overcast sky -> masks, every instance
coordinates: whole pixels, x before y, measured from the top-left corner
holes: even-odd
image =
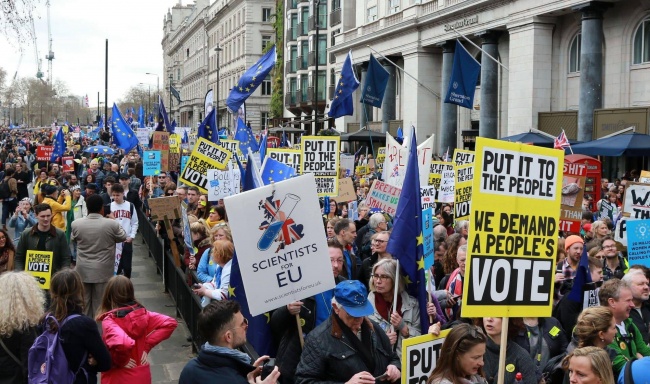
[[[156,88],[156,76],[148,76],[146,72],[157,73],[160,77],[160,85],[163,86],[163,66],[161,42],[163,34],[163,19],[168,9],[177,4],[178,0],[51,0],[52,49],[54,53],[53,70],[54,78],[64,81],[72,94],[82,96],[88,95],[91,106],[97,106],[97,91],[104,102],[105,39],[109,40],[108,106],[124,95],[128,89],[141,83],[151,84],[152,96]],[[48,65],[45,59],[48,49],[47,11],[44,0],[39,0],[35,12],[35,23],[38,52],[43,61],[42,70],[46,78]],[[0,35],[0,66],[7,70],[8,82],[12,79],[17,69],[20,55],[17,43],[10,45],[5,36]],[[24,55],[17,74],[22,77],[36,77],[37,67],[33,43],[23,44]],[[183,5],[192,2],[188,0],[182,0]]]

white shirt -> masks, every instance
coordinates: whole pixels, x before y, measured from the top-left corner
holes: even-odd
[[[135,207],[131,208],[132,203],[125,201],[121,204],[117,204],[114,200],[110,205],[111,213],[117,222],[118,221],[126,233],[128,238],[135,238],[137,233],[139,224],[138,219],[137,213]],[[133,211],[133,215],[131,215],[131,211]]]

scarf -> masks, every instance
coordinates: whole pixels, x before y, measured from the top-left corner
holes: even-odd
[[[463,283],[462,276],[461,276],[459,268],[456,268],[451,274],[448,280],[446,290],[451,293],[452,296],[462,295]],[[460,300],[457,300],[456,304],[450,308],[450,307],[445,308],[445,312],[449,321],[453,321],[458,319],[460,314]]]
[[[250,356],[238,350],[219,346],[214,346],[206,342],[203,346],[203,350],[207,352],[211,352],[226,356],[247,364],[251,365],[251,360]]]
[[[373,357],[372,350],[372,344],[369,326],[366,324],[365,318],[361,326],[361,340],[356,336],[348,326],[343,323],[339,316],[334,313],[333,316],[336,322],[337,322],[346,338],[351,342],[352,346],[359,354],[368,371],[366,372],[374,373],[376,367],[376,363]]]
[[[390,323],[390,313],[392,309],[392,303],[387,302],[381,294],[375,292],[375,308],[382,318]],[[398,294],[397,299],[396,311],[397,311],[401,318],[402,314],[401,310],[402,302],[401,295]]]

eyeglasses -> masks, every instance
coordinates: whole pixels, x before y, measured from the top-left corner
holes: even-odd
[[[388,275],[380,275],[375,274],[371,275],[371,277],[376,280],[381,280],[385,281],[390,279],[391,281],[392,279],[392,277]]]
[[[247,318],[244,317],[244,319],[243,324],[241,324],[238,326],[227,329],[227,331],[239,328],[244,328],[248,327],[248,323],[249,325]]]
[[[385,240],[377,239],[373,239],[372,242],[374,243],[378,243],[383,244],[381,243],[386,243],[389,241]]]

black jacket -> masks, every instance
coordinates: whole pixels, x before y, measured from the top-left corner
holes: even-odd
[[[648,302],[644,302],[641,307],[641,314],[635,309],[630,310],[630,317],[634,323],[637,327],[641,334],[645,343],[648,344],[650,340],[650,305]]]
[[[133,189],[129,189],[126,196],[126,201],[127,201],[131,202],[134,206],[136,210],[140,210],[142,206],[142,202],[137,191]]]
[[[514,342],[508,342],[506,352],[506,362],[505,383],[514,383],[516,373],[522,373],[523,379],[522,384],[537,384],[536,370],[535,365],[528,352]],[[486,352],[484,356],[484,365],[483,370],[488,383],[492,384],[497,382],[497,377],[498,371],[500,346],[496,344],[488,337],[486,347]]]
[[[244,384],[248,384],[247,375],[255,369],[252,365],[242,362],[231,357],[214,352],[202,349],[197,357],[190,360],[182,370],[179,380],[179,384],[212,383]]]
[[[538,324],[540,332],[549,349],[549,360],[565,352],[569,342],[569,338],[558,320],[552,317],[547,318],[539,318],[539,322]],[[526,330],[522,330],[514,339],[515,342],[527,351],[531,351],[530,340],[527,336]],[[546,362],[542,362],[536,361],[534,357],[533,360],[537,367],[537,377],[540,378]]]
[[[2,337],[2,341],[12,354],[22,362],[22,366],[16,363],[1,346],[0,349],[0,384],[27,383],[27,364],[28,352],[38,334],[36,327],[22,332],[13,332],[12,337]]]
[[[353,375],[363,371],[369,371],[360,355],[352,346],[350,342],[343,333],[333,315],[327,321],[322,323],[308,335],[302,355],[296,371],[296,384],[312,384],[334,382],[346,382],[351,379]],[[371,331],[371,352],[375,362],[374,372],[368,372],[376,377],[385,373],[388,365],[394,365],[399,369],[400,361],[396,353],[392,350],[388,337],[378,325],[367,318],[363,319]]]
[[[296,322],[295,316],[290,314],[286,306],[282,306],[274,311],[271,316],[270,325],[273,337],[279,339],[274,341],[278,347],[278,351],[276,355],[276,366],[278,366],[281,374],[280,378],[280,382],[284,384],[294,383],[295,379],[295,372],[302,353]],[[316,319],[316,301],[317,297],[312,296],[302,300],[304,308],[301,308],[300,317],[303,333],[308,334],[313,330]],[[336,276],[335,281],[336,284],[346,279],[341,276]]]
[[[553,309],[552,316],[557,319],[560,323],[562,327],[568,334],[572,334],[577,321],[578,316],[582,312],[583,308],[583,302],[575,302],[568,299],[568,295],[564,295],[560,300]]]

